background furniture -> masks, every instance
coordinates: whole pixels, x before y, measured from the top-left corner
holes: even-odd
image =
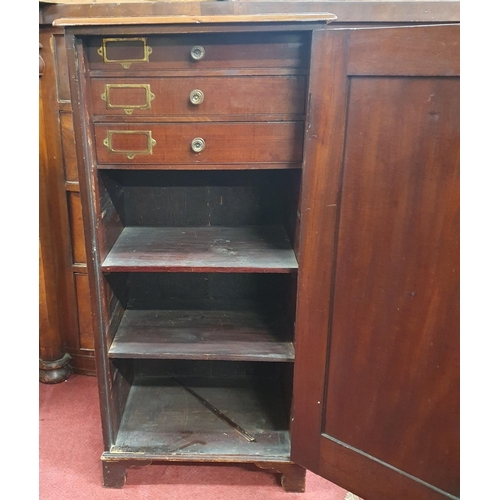
[[[79,183],[76,165],[76,154],[66,54],[63,38],[63,30],[40,24],[40,56],[42,63],[40,82],[40,227],[41,252],[40,279],[41,289],[50,289],[41,295],[40,348],[40,381],[60,381],[69,376],[69,369],[76,373],[95,375],[94,344],[85,251]]]

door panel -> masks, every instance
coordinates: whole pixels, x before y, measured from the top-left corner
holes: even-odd
[[[341,180],[337,198],[338,218],[331,220],[325,202],[314,218],[328,221],[334,247],[325,245],[318,236],[308,243],[308,252],[300,253],[299,270],[306,266],[310,282],[299,288],[305,297],[315,278],[324,275],[326,258],[334,261],[329,286],[322,287],[332,306],[328,326],[319,325],[326,340],[315,344],[321,348],[312,355],[313,343],[297,342],[295,381],[300,381],[306,369],[309,378],[325,376],[322,387],[311,394],[298,383],[294,404],[296,411],[292,428],[292,459],[368,500],[452,498],[459,496],[459,77],[449,60],[458,54],[458,26],[398,29],[398,46],[386,51],[404,59],[401,50],[410,51],[412,46],[427,47],[433,56],[432,72],[426,63],[412,67],[411,76],[403,76],[389,64],[385,76],[352,75],[354,68],[366,68],[369,64],[354,58],[369,57],[360,47],[363,30],[355,32],[352,52],[345,48],[349,32],[328,34],[332,45],[343,51],[348,70],[343,74],[348,87],[344,134],[345,142],[342,166],[334,159],[329,166],[337,169]],[[299,296],[297,323],[300,329],[302,318],[314,316],[314,308]],[[364,31],[375,48],[378,34],[384,47],[390,28]],[[444,44],[442,76],[439,76],[436,51]],[[309,260],[321,252],[315,245],[325,249],[321,260],[316,265]]]
[[[336,269],[324,433],[348,444],[446,491],[457,491],[456,477],[449,477],[449,468],[458,469],[459,388],[455,370],[459,363],[459,223],[458,116],[459,83],[457,78],[354,78],[351,82]],[[430,468],[427,460],[422,462],[419,457],[432,458],[434,466]]]
[[[306,126],[300,216],[299,268],[297,302],[295,348],[296,352],[291,429],[292,443],[291,454],[294,461],[313,471],[319,471],[319,443],[322,430],[323,395],[326,370],[325,363],[330,319],[332,275],[334,266],[335,236],[342,156],[347,94],[346,63],[347,38],[344,32],[314,31],[312,45],[311,78],[309,84],[309,99],[308,122]]]

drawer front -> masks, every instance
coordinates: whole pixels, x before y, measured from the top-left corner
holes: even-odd
[[[91,84],[93,115],[142,116],[182,116],[201,117],[205,115],[219,116],[224,115],[303,115],[305,111],[305,100],[306,78],[301,76],[246,77],[209,77],[129,78],[114,79],[106,78],[92,78]]]
[[[307,63],[309,49],[303,34],[261,33],[257,34],[240,33],[232,34],[161,35],[144,37],[92,37],[87,40],[87,56],[91,70],[125,70],[129,72],[174,69],[217,69],[240,68],[304,68]]]
[[[222,164],[271,163],[293,163],[300,162],[302,158],[303,122],[249,123],[239,123],[138,124],[122,124],[106,123],[94,125],[97,161],[99,165],[119,164],[165,164],[162,168],[168,169],[170,164]]]

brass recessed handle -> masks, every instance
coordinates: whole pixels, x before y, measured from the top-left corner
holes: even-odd
[[[204,47],[200,46],[195,46],[191,48],[190,54],[193,60],[197,61],[202,59],[205,55],[205,51]]]
[[[205,142],[203,138],[199,137],[192,139],[191,146],[192,150],[197,153],[202,152],[205,147]]]
[[[194,90],[190,92],[190,102],[194,105],[198,105],[202,103],[204,99],[204,94],[201,90],[197,89]]]

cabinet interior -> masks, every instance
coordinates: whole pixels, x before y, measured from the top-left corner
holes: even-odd
[[[289,428],[291,388],[291,365],[287,363],[167,360],[142,360],[120,359],[113,361],[121,391],[117,396],[122,402],[120,423],[115,442],[110,451],[128,454],[140,453],[144,457],[151,456],[182,461],[197,460],[212,460],[216,457],[221,461],[238,459],[289,460],[290,448]],[[232,421],[234,426],[221,419],[189,391],[193,391]],[[245,432],[248,439],[234,429],[236,425]]]
[[[236,360],[288,362],[294,360],[293,336],[296,278],[294,274],[208,273],[111,273],[105,278],[109,295],[107,315],[109,319],[108,336],[110,357],[123,358],[146,358],[218,360]]]
[[[210,171],[155,171],[99,170],[100,234],[102,269],[106,271],[125,271],[130,269],[150,271],[197,270],[256,272],[290,272],[298,267],[294,251],[298,248],[298,204],[300,184],[300,170]]]
[[[289,424],[293,374],[295,307],[298,263],[296,255],[300,180],[300,170],[196,171],[139,171],[98,170],[100,213],[100,259],[104,274],[106,341],[113,375],[117,420],[115,438],[111,451],[123,453],[144,453],[182,460],[221,457],[258,457],[271,460],[290,460]],[[198,393],[238,425],[255,436],[255,441],[249,442],[199,401],[178,381]],[[143,231],[133,244],[121,245],[127,230]],[[191,264],[195,253],[200,264]],[[213,243],[223,239],[218,248]]]

